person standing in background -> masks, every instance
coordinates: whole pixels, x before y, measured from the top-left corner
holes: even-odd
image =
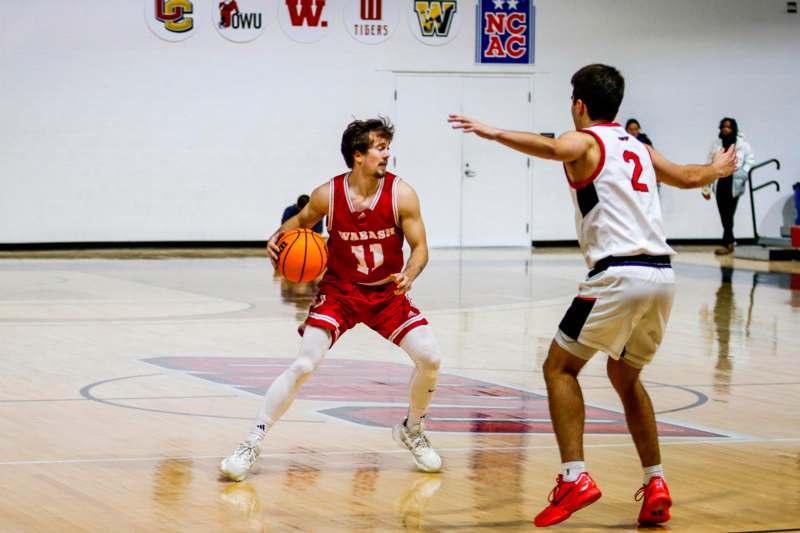
[[[641,127],[639,122],[636,118],[631,118],[627,120],[625,128],[628,133],[644,144],[653,147],[653,143],[647,135],[641,131]]]
[[[736,160],[736,168],[732,175],[721,178],[713,187],[723,229],[723,235],[721,245],[713,251],[717,255],[726,255],[733,252],[735,239],[733,233],[734,217],[739,198],[744,192],[748,174],[754,163],[754,155],[751,147],[739,130],[737,120],[726,116],[720,121],[718,138],[712,143],[709,153],[709,162],[713,158],[715,153],[721,149],[726,149],[735,144]],[[709,201],[712,190],[711,186],[705,186],[702,192],[704,198]]]
[[[297,199],[296,203],[285,208],[281,220],[282,224],[300,212],[310,200],[309,194],[301,194]],[[318,234],[322,234],[323,230],[323,220],[319,220],[311,229]]]

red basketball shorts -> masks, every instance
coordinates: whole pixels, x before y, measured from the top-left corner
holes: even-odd
[[[324,328],[331,332],[332,339],[331,346],[345,332],[359,323],[363,323],[394,344],[399,345],[406,334],[415,328],[429,323],[411,301],[407,294],[394,295],[395,284],[391,282],[381,286],[368,286],[337,280],[323,280],[319,285],[319,291],[315,300],[310,307],[308,317],[298,330],[301,335],[307,325]]]

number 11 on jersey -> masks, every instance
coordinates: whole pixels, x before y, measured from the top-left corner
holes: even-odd
[[[363,274],[367,275],[371,272],[366,261],[366,252],[364,244],[350,247],[353,253],[357,259],[358,263],[357,271]],[[380,243],[374,243],[369,245],[369,251],[372,255],[373,271],[383,264],[384,258],[382,246]]]

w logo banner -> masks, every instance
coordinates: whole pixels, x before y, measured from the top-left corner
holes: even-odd
[[[434,45],[444,44],[452,40],[457,35],[462,17],[459,12],[459,4],[463,4],[465,0],[411,0],[412,8],[409,14],[409,25],[413,34],[424,43]]]
[[[145,0],[145,19],[152,32],[162,39],[170,41],[182,41],[193,35],[196,26],[195,21],[197,6],[197,2],[188,0]]]
[[[279,19],[282,28],[287,35],[294,40],[306,43],[316,42],[324,37],[328,31],[328,21],[326,17],[326,0],[278,0]]]
[[[480,0],[476,8],[476,63],[531,64],[534,62],[535,8],[532,0]]]

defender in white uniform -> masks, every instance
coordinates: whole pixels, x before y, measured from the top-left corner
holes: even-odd
[[[674,277],[669,260],[674,253],[667,243],[662,225],[656,175],[648,148],[615,123],[601,123],[578,130],[591,136],[600,148],[598,165],[589,177],[577,183],[567,177],[575,207],[576,227],[579,243],[590,273],[580,286],[578,294],[559,326],[554,339],[563,349],[586,361],[597,351],[605,352],[615,359],[625,358],[626,363],[640,369],[652,359],[662,339],[674,296]]]
[[[577,376],[590,357],[599,350],[608,354],[607,373],[623,404],[627,422],[644,470],[644,483],[635,496],[643,502],[637,519],[643,524],[665,522],[670,519],[671,498],[663,474],[653,405],[639,378],[642,367],[652,359],[662,339],[673,300],[674,277],[669,260],[674,253],[665,240],[656,185],[657,181],[682,188],[697,188],[732,173],[735,163],[735,149],[717,153],[709,165],[676,165],[634,139],[614,121],[624,94],[624,79],[614,67],[596,64],[584,67],[572,76],[573,89],[571,111],[576,129],[553,139],[532,133],[498,129],[457,114],[448,117],[454,128],[500,143],[530,155],[563,162],[575,204],[577,235],[589,272],[560,324],[543,367],[548,393],[550,413],[560,452],[563,469],[548,499],[549,505],[533,519],[539,528],[556,524],[599,499],[602,493],[584,465],[583,428],[585,409]]]

